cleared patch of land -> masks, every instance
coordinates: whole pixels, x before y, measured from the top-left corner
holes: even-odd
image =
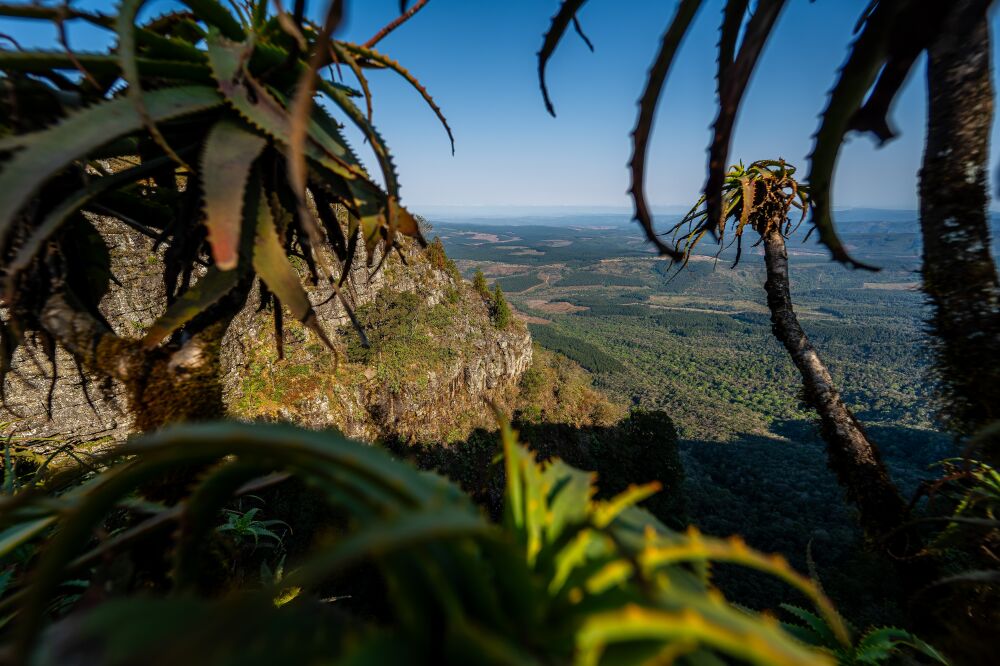
[[[770,313],[763,303],[746,300],[735,299],[716,302],[706,297],[693,297],[680,295],[654,294],[648,297],[648,304],[654,307],[660,307],[727,314],[742,312],[751,312],[765,314]]]
[[[549,301],[537,299],[527,300],[526,304],[533,309],[554,314],[564,314],[584,311],[590,309],[587,307],[580,306],[564,301]]]
[[[920,285],[918,282],[863,282],[863,288],[866,289],[899,291],[906,290],[918,290]]]
[[[518,310],[513,306],[511,306],[511,310],[515,317],[528,324],[548,325],[553,322],[550,320],[535,316],[526,314]]]
[[[523,273],[526,268],[520,264],[509,264],[498,262],[487,262],[464,260],[460,260],[455,263],[463,273],[479,268],[488,277],[492,278],[516,274]]]

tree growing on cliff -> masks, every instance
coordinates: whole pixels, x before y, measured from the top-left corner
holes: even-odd
[[[492,300],[491,317],[496,328],[501,329],[507,328],[512,323],[512,315],[510,307],[506,299],[499,283],[496,283],[492,295]]]
[[[491,302],[492,296],[484,274],[480,269],[476,269],[473,278],[473,287],[475,290],[483,299],[488,304]]]
[[[900,525],[905,515],[904,502],[889,476],[877,448],[841,397],[830,373],[798,321],[791,298],[786,239],[795,226],[789,214],[795,209],[801,211],[801,220],[805,218],[809,202],[806,188],[794,179],[795,168],[781,160],[755,162],[747,166],[735,165],[727,172],[723,187],[723,218],[716,224],[710,223],[706,199],[702,197],[692,209],[672,230],[677,246],[683,251],[681,270],[705,234],[713,232],[724,249],[728,235],[737,248],[733,267],[740,261],[746,229],[754,230],[763,244],[767,278],[764,286],[774,335],[785,347],[802,378],[807,402],[820,415],[821,433],[826,443],[829,463],[853,504],[858,508],[862,525],[871,537],[883,537]]]
[[[414,86],[437,114],[441,112],[413,76],[373,46],[387,30],[362,45],[332,38],[344,10],[339,0],[330,3],[321,26],[304,18],[305,2],[295,2],[294,14],[270,13],[267,0],[245,3],[234,12],[211,0],[184,0],[185,10],[137,23],[142,0],[126,0],[115,15],[37,5],[0,5],[0,16],[48,21],[60,28],[65,20],[82,22],[116,35],[118,47],[99,54],[39,51],[0,51],[0,70],[9,93],[0,102],[0,189],[0,251],[2,255],[2,301],[10,317],[0,328],[0,380],[7,373],[13,353],[28,332],[38,334],[51,358],[58,343],[89,370],[124,382],[139,429],[151,429],[168,422],[222,415],[218,351],[223,334],[258,282],[264,306],[272,302],[278,344],[285,309],[330,345],[290,258],[300,259],[314,281],[329,281],[337,295],[362,244],[370,265],[396,251],[400,234],[422,240],[417,220],[400,204],[398,180],[387,145],[372,124],[366,69],[393,70]],[[94,215],[152,238],[163,253],[154,265],[165,285],[167,308],[141,339],[118,337],[97,309],[112,280],[105,242],[93,224]],[[372,150],[386,188],[377,186],[342,135],[340,118],[358,127]],[[359,90],[319,74],[333,62],[354,74]]]

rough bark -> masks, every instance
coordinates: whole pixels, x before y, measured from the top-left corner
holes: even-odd
[[[987,204],[989,141],[994,108],[989,30],[984,0],[957,0],[944,28],[929,50],[928,79],[928,121],[925,151],[920,177],[920,210],[923,245],[923,288],[932,307],[930,330],[935,338],[935,369],[943,392],[942,418],[954,431],[968,435],[1000,416],[1000,284],[990,252],[990,234]],[[984,454],[996,464],[996,450]]]
[[[875,538],[886,535],[901,523],[905,514],[905,505],[889,476],[876,447],[868,438],[862,426],[843,402],[830,373],[798,322],[791,300],[787,254],[784,237],[778,229],[772,228],[763,236],[767,274],[765,286],[774,334],[785,347],[802,377],[807,400],[820,416],[822,434],[827,446],[828,463],[835,473],[848,498],[859,511],[862,527],[869,536]]]
[[[97,373],[119,379],[126,387],[130,410],[135,414],[137,428],[142,431],[150,431],[174,422],[204,420],[221,417],[224,413],[219,352],[228,318],[206,326],[179,344],[146,350],[139,341],[119,337],[82,308],[74,306],[72,297],[57,292],[46,303],[40,319],[42,327],[85,366]]]

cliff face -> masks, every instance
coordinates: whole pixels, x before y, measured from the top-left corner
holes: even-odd
[[[501,331],[492,324],[487,303],[464,282],[445,257],[410,247],[404,251],[407,267],[398,255],[389,257],[377,273],[359,261],[347,280],[345,292],[373,344],[363,349],[343,307],[326,287],[308,290],[322,326],[328,331],[339,353],[334,354],[296,322],[285,322],[283,358],[279,358],[270,313],[258,313],[259,299],[253,296],[230,328],[223,343],[223,385],[230,416],[248,419],[289,420],[313,428],[335,427],[353,437],[369,440],[385,437],[431,440],[459,438],[492,419],[486,400],[508,405],[520,378],[531,362],[531,338],[517,321]],[[122,440],[134,429],[125,406],[122,387],[80,371],[67,353],[56,349],[55,376],[41,349],[28,344],[17,350],[5,386],[7,407],[0,407],[0,421],[7,424],[4,432],[27,438],[53,438],[69,443]],[[102,312],[117,334],[139,337],[166,305],[152,240],[118,226],[97,221],[112,256],[112,270],[117,281],[100,305]]]
[[[252,315],[248,307],[246,322],[236,322],[223,346],[228,350],[225,391],[229,411],[238,418],[287,420],[313,428],[334,427],[355,438],[370,440],[386,438],[428,441],[463,439],[472,429],[495,424],[487,402],[510,408],[521,376],[532,363],[531,337],[519,321],[499,330],[492,322],[488,304],[462,278],[444,256],[412,249],[405,251],[406,267],[397,255],[389,258],[377,274],[360,265],[353,270],[347,292],[371,345],[366,349],[329,287],[314,288],[310,296],[325,327],[336,336],[341,351],[336,355],[324,348],[296,322],[288,325],[284,337],[284,358],[279,358],[269,321]]]

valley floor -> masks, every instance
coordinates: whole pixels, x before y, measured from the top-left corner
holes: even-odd
[[[759,248],[747,248],[739,265],[731,269],[732,255],[697,256],[681,271],[651,254],[635,227],[585,219],[553,221],[552,226],[497,224],[437,224],[435,230],[466,275],[477,269],[501,285],[517,313],[528,324],[536,343],[570,357],[594,374],[595,384],[614,400],[631,406],[666,410],[680,432],[689,518],[714,534],[741,533],[753,546],[784,553],[802,571],[810,549],[819,574],[845,605],[860,614],[885,618],[880,599],[891,596],[889,589],[859,589],[840,572],[876,566],[863,553],[855,523],[828,468],[811,412],[801,401],[799,376],[772,333],[763,291],[764,273]],[[919,249],[916,235],[874,222],[853,225],[844,236],[858,254],[884,268],[878,273],[852,271],[832,262],[815,245],[790,241],[793,298],[804,327],[830,366],[848,404],[871,431],[901,487],[912,494],[932,462],[952,454],[950,438],[934,429],[927,361],[917,350],[925,348],[922,296],[917,290]],[[727,583],[741,597],[762,600],[783,593],[766,582],[743,577]]]

